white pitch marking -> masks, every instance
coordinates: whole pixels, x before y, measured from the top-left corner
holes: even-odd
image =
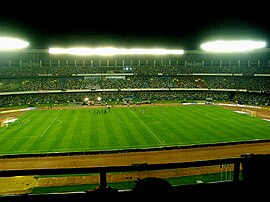
[[[52,122],[50,124],[44,131],[40,136],[41,138],[43,136],[50,127],[54,122],[56,119],[57,118],[59,117],[57,115]]]
[[[153,133],[141,119],[130,109],[129,109],[132,113],[145,127],[158,141],[160,144],[164,144],[164,140],[163,142]]]

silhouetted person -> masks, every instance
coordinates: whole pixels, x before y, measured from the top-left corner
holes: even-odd
[[[153,193],[157,194],[168,193],[173,192],[173,186],[166,180],[161,178],[151,177],[146,177],[148,178],[139,179],[136,181],[136,185],[133,187],[132,192],[141,193]]]
[[[270,155],[268,154],[259,154],[255,155],[248,155],[244,157],[244,160],[242,166],[242,175],[244,184],[249,191],[253,192],[261,192],[261,193],[265,191],[269,192],[270,176]]]

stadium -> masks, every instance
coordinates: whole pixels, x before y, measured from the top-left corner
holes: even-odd
[[[238,163],[243,161],[241,154],[269,154],[270,102],[270,60],[268,47],[257,50],[238,54],[232,53],[218,54],[208,53],[198,50],[190,50],[181,55],[134,55],[82,56],[50,54],[47,49],[38,49],[1,52],[0,59],[0,119],[1,123],[0,132],[1,180],[18,176],[25,176],[20,183],[28,185],[12,190],[3,190],[4,197],[26,193],[32,197],[53,192],[60,192],[56,187],[73,186],[70,192],[63,188],[61,192],[78,194],[95,187],[104,188],[111,187],[123,190],[130,190],[137,178],[152,177],[166,178],[176,186],[182,187],[176,179],[185,176],[197,176],[196,180],[182,184],[206,183],[214,174],[216,178],[209,181],[211,185],[221,181],[230,183],[240,180],[242,167]],[[124,188],[119,188],[121,181]],[[112,172],[118,172],[111,176]]]

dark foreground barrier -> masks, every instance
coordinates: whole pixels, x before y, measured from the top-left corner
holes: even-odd
[[[124,198],[128,200],[144,197],[151,197],[153,199],[162,195],[168,198],[175,197],[179,197],[189,199],[212,199],[221,197],[221,200],[228,199],[233,200],[237,198],[248,198],[252,196],[260,197],[267,193],[269,176],[270,155],[266,154],[247,154],[237,158],[232,158],[211,160],[191,162],[172,163],[164,164],[139,164],[127,166],[113,166],[105,167],[83,168],[64,168],[25,170],[0,170],[0,177],[18,176],[39,175],[81,174],[88,173],[100,173],[100,184],[97,189],[80,192],[62,193],[40,194],[33,194],[11,195],[0,196],[0,201],[85,201],[91,201],[96,197],[103,199],[109,197],[110,200]],[[153,187],[140,188],[136,187],[130,190],[124,190],[112,189],[107,186],[107,173],[134,171],[141,171],[160,170],[182,168],[198,167],[218,165],[223,165],[225,164],[233,164],[234,172],[233,179],[230,181],[223,181],[211,183],[205,183],[188,185],[170,186],[168,190],[163,192],[160,186],[159,189],[155,188],[155,183],[164,182],[163,180],[153,181],[148,181],[145,185]],[[168,183],[161,186],[168,188]],[[240,172],[244,175],[241,177]]]

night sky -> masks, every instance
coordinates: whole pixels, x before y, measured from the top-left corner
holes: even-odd
[[[112,46],[126,48],[136,48],[138,47],[153,48],[199,49],[201,43],[208,40],[221,38],[228,39],[260,39],[270,43],[270,14],[266,12],[268,7],[264,4],[257,8],[254,4],[247,6],[236,6],[227,1],[228,5],[224,5],[220,2],[213,5],[209,4],[200,5],[194,1],[190,3],[182,4],[180,2],[172,4],[169,3],[149,4],[137,1],[134,3],[131,1],[126,4],[122,3],[110,5],[104,1],[94,5],[91,1],[81,4],[74,2],[65,6],[61,6],[48,2],[46,4],[41,1],[31,5],[18,5],[16,10],[2,9],[0,16],[0,35],[6,35],[17,36],[30,42],[30,48],[48,48],[54,46],[62,47],[75,45],[96,47],[99,46]]]

